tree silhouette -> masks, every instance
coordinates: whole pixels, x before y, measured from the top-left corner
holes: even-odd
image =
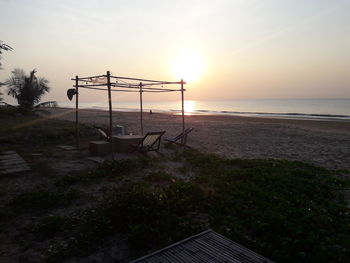
[[[4,43],[2,43],[4,42],[0,40],[0,60],[1,60],[2,57],[1,56],[2,52],[5,51],[12,51],[13,49],[12,47]],[[2,65],[0,61],[0,70],[1,69],[1,65]]]
[[[38,78],[35,76],[36,70],[32,70],[28,76],[22,69],[13,69],[11,77],[6,80],[5,83],[8,87],[7,93],[16,99],[19,105],[19,108],[25,113],[31,112],[34,108],[38,106],[37,104],[40,102],[41,98],[45,93],[49,92],[50,88],[48,85],[49,81],[44,78]]]
[[[11,51],[13,50],[12,47],[4,43],[2,43],[4,42],[0,40],[0,59],[1,60],[2,57],[1,56],[2,52],[5,51]],[[3,99],[1,96],[2,95],[4,94],[0,91],[0,103]],[[0,60],[0,69],[0,70],[2,69],[1,66],[2,65],[1,62]],[[0,87],[4,84],[0,82]]]

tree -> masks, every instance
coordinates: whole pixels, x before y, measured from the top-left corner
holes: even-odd
[[[19,108],[25,113],[31,112],[34,108],[38,106],[37,104],[40,102],[41,98],[45,93],[49,92],[50,88],[48,85],[49,81],[44,78],[39,78],[35,76],[36,70],[32,70],[28,76],[22,69],[14,69],[10,78],[5,81],[5,85],[8,86],[7,94],[16,99],[19,105]]]
[[[1,61],[2,56],[1,58],[1,53],[2,55],[3,50],[6,51],[12,51],[13,49],[12,47],[4,43],[2,43],[4,42],[0,40],[0,59]],[[2,96],[3,94],[0,90],[0,103],[3,99]],[[0,82],[0,87],[4,84]],[[0,68],[1,69],[2,69],[1,66],[2,65],[0,61]]]
[[[2,57],[1,56],[2,52],[5,51],[12,51],[13,49],[12,47],[4,43],[2,43],[4,42],[0,40],[0,60],[1,60]],[[1,65],[2,65],[0,61],[0,70],[1,69]]]

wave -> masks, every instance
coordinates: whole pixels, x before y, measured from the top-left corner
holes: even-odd
[[[293,118],[298,119],[296,118],[311,119],[337,119],[350,120],[350,115],[334,114],[329,114],[307,113],[295,113],[297,112],[285,113],[263,112],[255,112],[235,111],[231,111],[223,110],[219,111],[211,110],[196,110],[194,111],[186,114],[200,114],[223,115],[234,115],[239,116],[262,117],[289,118]],[[181,111],[172,109],[171,112],[174,112],[181,113]]]

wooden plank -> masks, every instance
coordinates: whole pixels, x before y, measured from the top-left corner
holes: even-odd
[[[57,148],[67,151],[77,150],[77,148],[73,146],[67,145],[58,145]]]
[[[13,160],[8,160],[0,161],[0,165],[5,165],[3,166],[8,165],[17,164],[26,163],[23,159],[11,159]]]
[[[19,155],[14,151],[7,151],[0,155],[0,173],[3,174],[8,174],[12,173],[23,172],[31,170],[26,161]]]
[[[270,260],[238,244],[211,230],[207,230],[197,235],[188,238],[162,249],[140,258],[133,261],[135,263],[167,262],[172,263],[182,262],[186,263],[193,262],[200,262],[217,263],[221,262],[234,263],[273,263]]]
[[[6,152],[1,152],[4,154],[18,154],[14,151],[4,151]]]
[[[15,165],[3,166],[2,168],[6,170],[9,169],[11,169],[23,167],[30,167],[25,163],[21,163],[23,164]]]
[[[11,169],[7,169],[1,173],[5,174],[15,173],[20,172],[29,171],[31,170],[28,166],[26,167],[19,167]]]
[[[7,155],[2,155],[0,156],[0,160],[15,159],[20,158],[20,156],[16,154],[11,154]]]

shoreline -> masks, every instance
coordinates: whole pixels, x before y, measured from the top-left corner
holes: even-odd
[[[205,113],[195,114],[191,114],[185,113],[185,122],[187,118],[209,119],[214,119],[223,121],[242,120],[242,121],[255,122],[287,123],[311,127],[329,129],[343,131],[350,133],[350,120],[336,119],[324,119],[296,118],[290,118],[263,116],[246,116],[236,115],[214,114]],[[112,117],[127,114],[135,115],[140,116],[140,111],[116,110],[112,110]],[[85,112],[99,113],[101,115],[108,114],[108,110],[102,109],[80,108],[78,113]],[[162,112],[154,111],[151,116],[154,115],[177,116],[181,118],[181,113],[169,112]],[[75,108],[61,107],[57,107],[53,110],[57,109],[61,111],[75,112]],[[151,114],[145,111],[143,113],[144,118]]]
[[[286,113],[280,112],[240,112],[221,110],[223,111],[209,110],[196,110],[192,112],[186,112],[185,115],[203,115],[226,116],[251,117],[262,118],[285,119],[308,120],[314,120],[339,121],[350,122],[350,115],[334,114],[327,114],[305,113],[294,113],[290,112]],[[181,115],[181,110],[177,110],[171,109],[165,110],[153,109],[152,111],[155,113],[168,114],[172,114]],[[131,113],[136,112],[136,113],[141,111],[135,108],[114,108],[113,111],[118,112],[129,112]],[[81,110],[89,110],[110,111],[106,108],[102,107],[83,107],[78,108]],[[75,107],[68,107],[60,106],[56,108],[75,109]],[[144,109],[143,113],[148,113],[149,109]]]
[[[186,127],[193,127],[194,131],[188,137],[189,146],[202,151],[218,154],[227,158],[246,158],[250,159],[261,158],[287,159],[307,162],[333,169],[345,169],[350,170],[350,122],[330,120],[310,120],[266,118],[242,116],[202,115],[185,115]],[[179,134],[182,129],[182,122],[181,115],[162,113],[143,113],[144,132],[166,130],[165,138],[170,138]],[[140,134],[140,112],[129,112],[113,111],[113,125],[121,125],[125,127],[127,133]],[[79,122],[91,125],[96,125],[108,126],[109,120],[108,111],[92,109],[79,109]],[[56,108],[48,110],[52,113],[50,117],[71,121],[75,121],[75,108]]]

